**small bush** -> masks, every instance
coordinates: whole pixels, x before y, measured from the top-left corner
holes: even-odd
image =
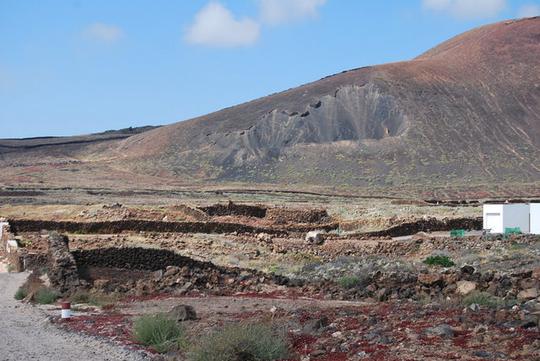
[[[492,295],[486,292],[480,292],[476,291],[471,293],[463,298],[463,304],[467,306],[474,304],[491,308],[495,308],[503,304],[503,301],[499,298]]]
[[[354,288],[360,284],[360,278],[355,276],[344,276],[339,279],[338,280],[338,284],[342,287],[348,289]]]
[[[455,264],[448,256],[444,256],[438,255],[437,256],[433,256],[427,257],[424,261],[424,263],[428,265],[433,266],[451,267],[455,265]]]
[[[191,353],[191,360],[196,361],[227,361],[248,360],[267,361],[287,359],[289,354],[289,346],[285,332],[276,332],[270,325],[262,324],[237,324],[228,326],[205,337],[201,341],[194,349]]]
[[[15,292],[14,298],[17,300],[21,300],[27,297],[28,293],[27,290],[21,287]]]
[[[88,304],[99,307],[112,306],[116,303],[118,299],[117,296],[100,293],[90,293],[87,291],[81,290],[74,293],[70,298],[71,302],[75,304],[79,303],[83,303]]]
[[[144,345],[151,347],[159,353],[163,353],[176,348],[180,347],[182,339],[183,331],[176,321],[168,317],[164,314],[154,314],[152,315],[145,315],[138,318],[134,321],[133,334],[136,341]]]
[[[59,296],[57,292],[52,289],[43,287],[37,290],[34,296],[34,299],[37,303],[42,304],[51,304],[55,302],[58,298]]]
[[[89,303],[90,295],[87,291],[78,291],[71,295],[70,300],[72,304]]]
[[[105,308],[113,308],[118,300],[118,296],[113,294],[109,294],[97,293],[95,294],[90,294],[90,299],[89,297],[88,303],[91,305],[100,307]]]

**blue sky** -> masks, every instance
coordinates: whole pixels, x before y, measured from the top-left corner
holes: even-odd
[[[504,19],[540,14],[540,0],[388,0],[368,1],[346,0],[191,0],[187,1],[143,0],[0,0],[0,138],[81,134],[131,126],[173,123],[306,83],[351,68],[410,59],[441,42],[470,28]]]

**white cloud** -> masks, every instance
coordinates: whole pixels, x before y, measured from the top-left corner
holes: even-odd
[[[278,24],[297,20],[308,17],[313,17],[317,16],[319,7],[325,4],[326,0],[260,0],[260,8],[262,20],[269,24]]]
[[[255,21],[249,18],[235,19],[232,13],[222,5],[215,2],[211,2],[203,8],[200,12],[196,14],[194,22],[189,28],[186,34],[185,38],[189,43],[201,45],[224,47],[233,47],[250,45],[256,42],[260,33],[260,25]]]
[[[464,19],[479,18],[487,18],[495,16],[501,12],[506,6],[506,0],[423,0],[424,7],[431,10],[450,13],[453,16]]]
[[[121,39],[125,35],[122,29],[116,26],[102,23],[94,23],[89,26],[85,29],[84,33],[88,38],[102,42],[108,43],[112,43],[116,42]]]
[[[518,17],[521,18],[540,16],[540,5],[530,4],[523,6],[519,8],[518,13]]]

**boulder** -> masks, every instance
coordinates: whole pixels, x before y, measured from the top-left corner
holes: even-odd
[[[428,328],[424,331],[426,335],[433,336],[437,336],[443,338],[449,338],[454,336],[454,332],[452,328],[452,327],[447,324],[442,324],[437,326]]]
[[[260,233],[257,235],[257,239],[264,242],[269,243],[273,242],[272,241],[272,236],[266,233]]]
[[[109,280],[105,279],[98,279],[93,282],[93,287],[99,290],[105,290],[109,284],[110,282]]]
[[[48,275],[46,274],[43,275],[38,278],[43,282],[43,286],[46,287],[50,287],[51,285],[51,283]]]
[[[163,277],[169,277],[175,275],[179,273],[181,269],[179,267],[175,266],[167,266],[166,269],[165,274],[164,272]]]
[[[155,281],[160,281],[163,277],[164,273],[163,270],[157,270],[152,273],[152,277],[154,280]]]
[[[521,301],[525,301],[537,298],[539,296],[538,289],[536,288],[531,288],[524,290],[520,291],[517,295],[517,299]]]
[[[307,233],[305,239],[307,243],[319,245],[324,243],[324,238],[323,236],[324,232],[320,231],[311,231]]]
[[[315,334],[319,332],[329,325],[330,322],[326,316],[322,316],[324,317],[308,320],[304,325],[302,329],[303,333],[310,334]]]
[[[538,267],[536,268],[532,271],[532,278],[540,281],[540,267]]]
[[[418,281],[422,284],[426,286],[430,286],[441,285],[443,284],[443,279],[442,275],[438,274],[422,274],[422,273],[418,275]]]
[[[475,290],[476,290],[477,285],[475,282],[469,281],[459,281],[455,284],[457,285],[456,292],[461,295],[466,295],[470,293]]]
[[[194,308],[192,306],[188,305],[176,305],[178,306],[174,306],[169,312],[168,315],[177,322],[181,322],[189,320],[196,320],[197,318],[196,312]]]
[[[539,283],[536,279],[532,278],[525,278],[523,279],[522,279],[518,282],[519,288],[523,289],[536,288]]]
[[[464,274],[472,275],[475,271],[475,269],[474,267],[469,265],[464,265],[466,266],[461,267],[461,272]]]

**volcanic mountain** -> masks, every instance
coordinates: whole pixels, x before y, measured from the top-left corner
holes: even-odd
[[[540,17],[496,23],[469,31],[446,42],[412,60],[346,71],[299,87],[193,119],[158,128],[108,143],[99,158],[111,166],[124,172],[201,182],[233,182],[346,186],[381,186],[485,184],[493,182],[534,183],[540,181]],[[71,155],[84,163],[88,150]]]

